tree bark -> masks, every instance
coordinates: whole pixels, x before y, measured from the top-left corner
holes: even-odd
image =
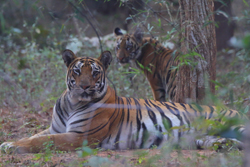
[[[181,56],[184,55],[195,53],[195,52],[202,56],[192,56],[185,58],[197,63],[195,66],[187,65],[182,65],[179,69],[177,75],[176,102],[185,103],[192,101],[193,102],[198,102],[204,98],[205,94],[205,86],[206,81],[205,77],[211,80],[216,80],[216,69],[215,65],[216,61],[216,42],[214,21],[214,17],[213,12],[214,4],[212,0],[179,0],[180,7],[181,35]],[[209,82],[210,90],[213,94],[215,92],[215,88],[213,83]]]
[[[246,167],[250,167],[250,158],[249,160],[250,154],[250,131],[248,130],[246,130],[244,138],[244,146],[243,144],[244,148],[244,153],[243,166]],[[250,127],[250,123],[248,122],[246,126],[246,129],[249,129]]]

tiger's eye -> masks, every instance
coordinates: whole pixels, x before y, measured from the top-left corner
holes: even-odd
[[[75,81],[75,80],[72,79],[71,82],[74,86],[76,82]]]
[[[128,44],[130,45],[127,45],[126,50],[128,51],[132,50],[133,45],[132,44]]]
[[[93,77],[95,78],[99,73],[99,71],[93,71]]]

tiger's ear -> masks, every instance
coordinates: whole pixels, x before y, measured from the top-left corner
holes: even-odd
[[[115,36],[123,35],[123,34],[120,28],[119,29],[118,27],[114,29],[114,32]]]
[[[64,50],[62,54],[62,59],[63,57],[64,62],[66,65],[68,67],[72,61],[76,58],[77,58],[73,52],[71,50],[67,49],[65,50]]]
[[[143,38],[143,32],[140,27],[137,27],[134,34],[135,37],[138,42],[141,42]]]
[[[105,51],[100,55],[101,56],[97,59],[104,65],[105,69],[106,70],[110,64],[112,60],[112,55],[110,51]]]

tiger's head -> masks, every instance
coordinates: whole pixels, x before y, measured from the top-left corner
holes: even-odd
[[[64,61],[64,62],[68,68],[67,70],[66,79],[67,91],[72,102],[78,102],[80,101],[85,102],[89,102],[95,99],[98,99],[104,96],[107,90],[107,88],[105,72],[112,60],[112,56],[110,52],[108,51],[104,51],[98,59],[87,57],[78,57],[70,50],[66,50],[62,53],[62,57]]]
[[[120,28],[115,28],[114,33],[117,39],[117,43],[115,49],[116,55],[118,62],[122,64],[129,63],[130,60],[136,60],[141,54],[141,50],[142,44],[143,34],[140,28],[137,28],[134,34],[123,34]]]

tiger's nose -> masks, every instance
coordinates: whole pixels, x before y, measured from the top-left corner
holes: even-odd
[[[89,85],[81,85],[82,89],[86,90],[87,89],[91,86]]]

